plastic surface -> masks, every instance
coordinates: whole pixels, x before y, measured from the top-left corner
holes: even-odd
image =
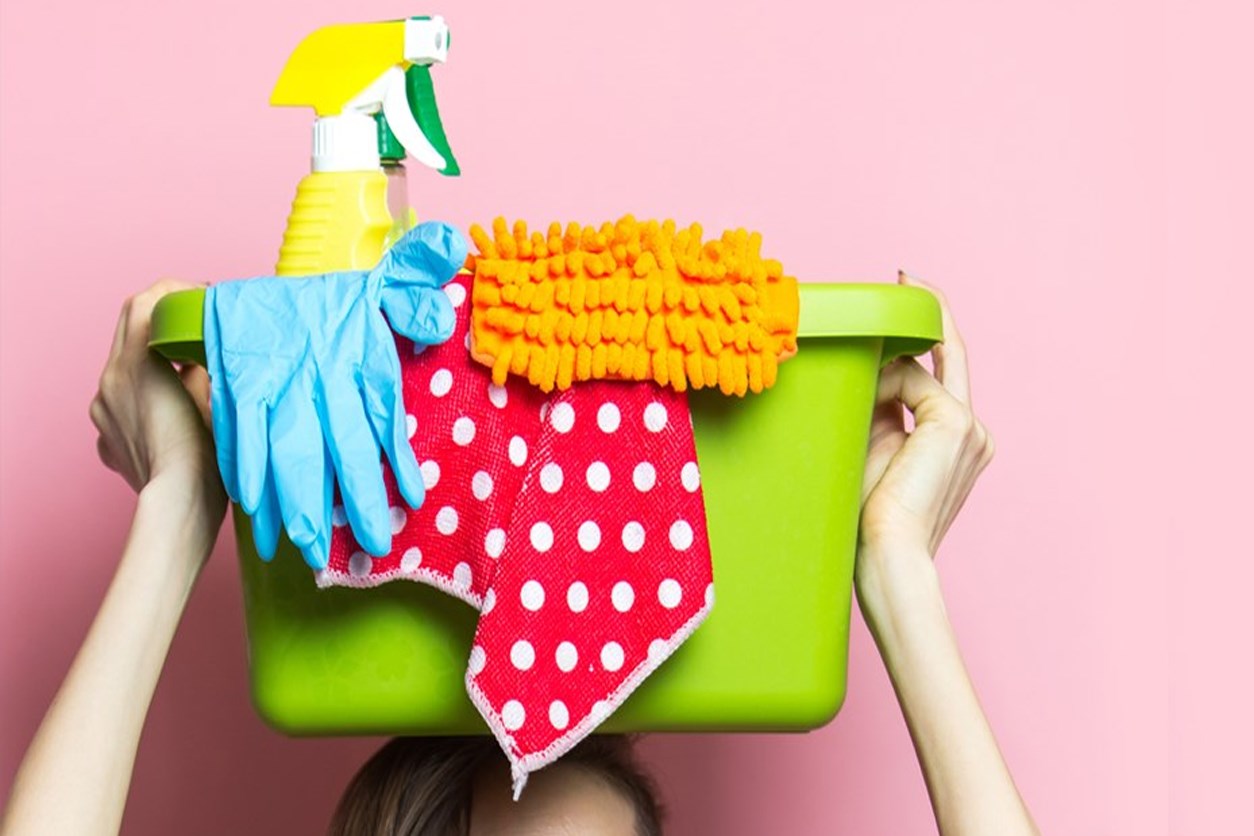
[[[411,217],[412,211],[408,205],[407,171],[402,158],[390,160],[384,159],[382,169],[387,182],[386,193],[386,202],[392,222],[384,241],[385,251],[404,235],[406,231],[416,224]]]
[[[402,161],[405,156],[405,149],[388,126],[387,122],[381,113],[377,113],[373,116],[376,126],[379,156],[382,161],[397,162]]]
[[[292,205],[275,273],[281,276],[297,276],[374,267],[382,255],[385,239],[392,227],[392,219],[387,206],[387,179],[381,170],[341,172],[315,172],[301,179]]]
[[[431,87],[429,65],[445,61],[452,38],[442,17],[434,16],[379,23],[361,23],[323,27],[308,35],[291,54],[272,92],[271,105],[313,107],[316,114],[313,166],[314,171],[353,171],[377,168],[379,144],[377,135],[354,122],[353,117],[367,120],[381,109],[394,137],[415,159],[440,172],[454,176],[460,171],[449,149]]]
[[[363,113],[348,111],[342,114],[320,118],[314,121],[311,166],[313,172],[338,172],[371,171],[378,169],[380,161],[376,128],[371,117]]]
[[[940,309],[931,294],[921,288],[877,283],[801,283],[799,287],[801,309],[798,333],[801,338],[832,337],[841,338],[866,337],[883,338],[881,367],[898,356],[922,354],[941,338]],[[202,334],[203,290],[196,289],[173,293],[162,299],[154,312],[152,346],[171,359],[204,364],[203,348],[199,345]]]
[[[291,54],[272,92],[270,102],[274,106],[311,106],[319,117],[339,114],[348,102],[374,82],[388,69],[404,60],[406,34],[404,20],[380,23],[363,23],[327,26],[308,34]]]
[[[690,399],[702,471],[718,600],[708,622],[603,725],[603,730],[803,730],[821,726],[835,715],[844,697],[852,580],[861,479],[878,371],[888,354],[922,352],[941,337],[940,307],[925,290],[894,285],[801,285],[801,343],[798,355],[781,366],[778,385],[764,394],[741,400],[702,391]],[[282,541],[275,561],[265,565],[253,551],[245,516],[234,510],[248,626],[253,698],[260,713],[272,726],[292,734],[445,733],[488,731],[464,692],[463,675],[477,614],[461,601],[417,583],[395,582],[373,590],[317,589],[312,574],[289,543]],[[203,291],[184,291],[161,299],[154,317],[153,347],[184,360],[203,300]]]
[[[825,284],[801,284],[802,301],[798,330],[801,337],[884,337],[884,343],[880,366],[885,366],[898,356],[923,354],[941,339],[938,305],[934,297],[925,290],[915,287],[869,283]]]
[[[327,273],[298,280],[273,276],[219,283],[206,291],[205,346],[211,382],[211,404],[219,470],[228,495],[251,516],[255,546],[266,560],[272,557],[282,528],[314,569],[326,568],[330,548],[333,484],[338,484],[354,535],[368,552],[382,556],[392,549],[388,500],[379,468],[380,446],[390,463],[402,496],[415,509],[424,499],[423,479],[407,437],[400,364],[392,333],[402,334],[419,345],[440,344],[450,338],[456,320],[452,304],[442,288],[459,270],[466,259],[466,243],[455,227],[430,221],[404,235],[372,270]]]
[[[416,117],[419,128],[426,139],[436,151],[446,161],[444,167],[436,170],[447,176],[459,176],[460,168],[448,142],[439,112],[428,66],[414,65],[406,69],[406,91],[411,113]]]

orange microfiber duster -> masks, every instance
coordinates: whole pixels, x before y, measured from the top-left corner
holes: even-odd
[[[493,222],[493,237],[476,224],[469,231],[475,247],[471,326],[473,358],[491,367],[494,384],[503,385],[509,372],[523,376],[544,391],[569,389],[573,382],[594,379],[650,380],[678,391],[716,387],[729,396],[762,391],[775,383],[778,363],[796,353],[798,294],[795,278],[784,276],[780,262],[760,257],[761,235],[740,229],[724,233],[720,239],[704,242],[699,224],[677,231],[673,220],[640,222],[628,216],[599,228],[551,223],[546,234],[528,232],[525,222],[515,222],[512,233],[502,217]]]

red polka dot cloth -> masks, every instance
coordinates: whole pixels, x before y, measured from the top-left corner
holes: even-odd
[[[473,605],[481,614],[467,666],[466,691],[511,760],[516,798],[531,772],[553,762],[592,731],[701,624],[713,606],[712,571],[698,466],[686,395],[645,383],[594,380],[548,396],[516,377],[500,388],[491,384],[490,369],[473,361],[468,350],[468,275],[460,275],[445,288],[457,312],[457,329],[445,345],[422,348],[398,336],[409,434],[428,491],[422,508],[414,512],[402,500],[385,461],[383,465],[392,514],[393,548],[388,556],[375,558],[359,548],[337,504],[329,565],[316,575],[318,586],[370,587],[399,578],[429,583]]]

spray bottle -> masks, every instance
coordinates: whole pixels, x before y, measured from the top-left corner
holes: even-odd
[[[378,23],[327,26],[307,36],[290,57],[271,95],[271,105],[314,107],[312,170],[297,186],[275,273],[283,277],[373,268],[387,246],[408,229],[411,221],[406,205],[403,157],[396,145],[425,165],[449,176],[461,173],[444,134],[430,76],[430,65],[446,61],[450,40],[449,29],[439,16]]]

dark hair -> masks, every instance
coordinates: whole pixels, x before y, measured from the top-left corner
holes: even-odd
[[[388,742],[363,765],[346,788],[331,821],[328,836],[467,836],[469,828],[473,786],[476,775],[485,765],[506,761],[496,741],[488,735],[434,738],[398,737]],[[636,836],[661,836],[663,815],[654,783],[635,758],[632,739],[622,735],[591,735],[563,756],[560,763],[582,767],[619,792],[634,810]]]

